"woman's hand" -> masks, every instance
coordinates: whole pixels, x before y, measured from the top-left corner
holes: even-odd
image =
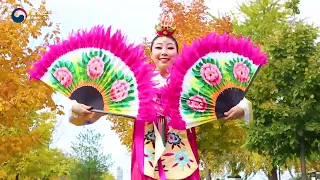
[[[90,111],[91,107],[80,103],[75,103],[72,107],[72,112],[78,115],[79,116],[88,115],[93,113]]]
[[[80,126],[88,124],[91,124],[95,122],[100,119],[103,115],[103,114],[92,112],[90,111],[91,107],[80,103],[77,103],[72,106],[72,112],[76,114],[77,116],[70,119],[70,122],[75,125]]]
[[[233,120],[238,119],[244,116],[244,109],[240,108],[242,107],[235,106],[234,107],[229,110],[229,111],[224,113],[225,116],[227,116],[223,119],[228,120]]]

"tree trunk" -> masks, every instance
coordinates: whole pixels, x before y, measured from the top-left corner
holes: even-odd
[[[277,167],[272,167],[274,168],[270,171],[272,172],[269,172],[268,176],[268,180],[278,180],[277,176],[278,178],[277,173]]]
[[[278,179],[281,180],[281,169],[279,165],[278,170]]]
[[[211,171],[208,166],[206,162],[203,164],[205,165],[204,169],[205,167],[206,176],[206,180],[211,180]]]
[[[299,140],[300,148],[300,153],[301,169],[301,179],[303,180],[307,180],[306,168],[305,153],[305,140],[303,136],[301,136]]]
[[[15,179],[18,180],[19,180],[19,174],[17,174]]]

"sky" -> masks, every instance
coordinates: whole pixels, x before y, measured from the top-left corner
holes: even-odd
[[[160,11],[158,0],[82,0],[47,0],[47,9],[52,11],[52,21],[60,24],[61,38],[66,39],[68,35],[72,30],[85,29],[89,29],[96,25],[112,26],[115,29],[121,29],[124,34],[128,35],[128,40],[133,43],[140,43],[143,37],[150,39],[155,35],[153,26],[159,22],[157,21]],[[82,127],[78,127],[69,123],[67,117],[63,116],[58,116],[58,123],[54,135],[54,140],[52,146],[59,148],[66,152],[70,152],[70,146],[72,141],[74,141],[78,133],[84,131],[84,128],[92,128],[106,136],[103,140],[104,147],[103,151],[107,154],[111,154],[114,164],[110,171],[116,175],[116,167],[119,166],[124,170],[124,180],[130,179],[130,155],[120,141],[117,135],[110,128],[112,122],[100,120],[90,126]],[[310,0],[302,0],[299,7],[301,12],[300,17],[307,18],[307,21],[320,27],[320,16],[317,16],[320,5],[320,1]],[[222,13],[236,10],[237,5],[245,1],[241,0],[230,0],[226,1],[218,0],[211,0],[206,2],[210,9],[210,13],[214,15],[218,15],[218,12]],[[63,104],[65,97],[59,94],[52,97],[57,104]],[[41,0],[31,0],[34,6],[39,6]],[[267,179],[260,175],[252,179]],[[285,176],[281,179],[287,179]]]

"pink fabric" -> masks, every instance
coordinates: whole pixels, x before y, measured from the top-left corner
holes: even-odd
[[[160,180],[166,180],[166,177],[164,169],[161,161],[158,161],[158,166],[159,172]]]
[[[144,175],[144,134],[145,122],[136,120],[134,124],[133,140],[132,147],[132,153],[131,172],[131,179],[134,180],[151,180],[153,179],[149,177]]]
[[[189,142],[195,157],[198,165],[199,165],[199,161],[198,148],[196,138],[196,133],[195,128],[192,128],[187,130],[187,134]],[[198,167],[197,169],[192,175],[185,179],[186,180],[198,180],[202,179],[200,177],[200,172]],[[191,133],[190,131],[191,129]]]

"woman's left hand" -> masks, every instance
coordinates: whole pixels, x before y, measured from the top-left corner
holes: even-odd
[[[234,107],[229,110],[229,111],[224,113],[224,115],[227,116],[223,119],[228,120],[233,120],[238,119],[244,116],[244,111],[241,107],[235,106]]]

